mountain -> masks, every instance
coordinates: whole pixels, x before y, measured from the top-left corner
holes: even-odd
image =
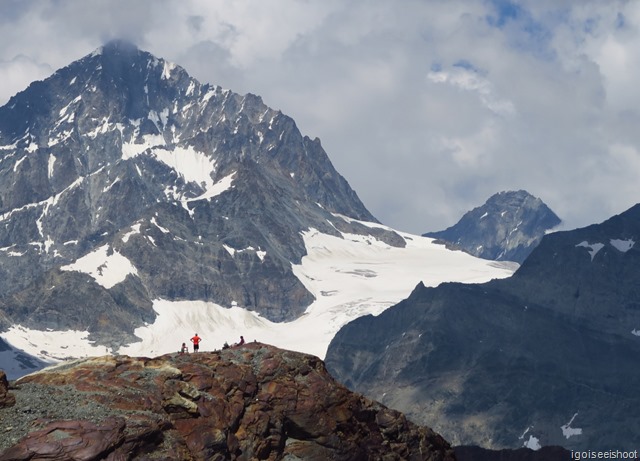
[[[3,326],[16,323],[55,329],[82,329],[89,313],[94,320],[88,326],[93,339],[109,345],[130,339],[134,327],[153,320],[152,298],[211,300],[228,306],[234,302],[273,321],[291,320],[301,315],[314,298],[291,272],[291,263],[299,263],[306,250],[300,232],[312,227],[334,236],[340,230],[369,234],[370,230],[337,217],[333,213],[376,222],[347,183],[334,169],[319,142],[302,136],[292,119],[264,105],[260,98],[249,94],[244,96],[197,82],[181,68],[117,40],[60,70],[44,81],[35,82],[0,109],[0,288]],[[377,237],[393,245],[405,244],[397,234],[377,229]],[[108,325],[109,335],[99,334]]]
[[[406,296],[419,280],[429,285],[451,280],[480,281],[512,275],[511,267],[482,261],[433,245],[429,239],[401,233],[378,223],[331,164],[319,141],[302,135],[291,118],[266,106],[257,95],[241,95],[196,81],[183,69],[119,40],[110,43],[12,97],[0,110],[0,338],[0,363],[12,380],[49,362],[108,353],[155,355],[178,350],[180,344],[199,331],[206,351],[216,349],[242,335],[323,356],[332,335],[344,323],[365,313],[378,313]]]
[[[634,450],[640,442],[640,421],[629,416],[640,411],[638,358],[640,354],[640,291],[637,284],[640,272],[640,204],[602,223],[577,230],[547,234],[511,278],[473,285],[448,282],[432,289],[419,284],[408,298],[377,316],[364,316],[343,327],[332,340],[325,359],[330,373],[353,389],[403,412],[417,423],[429,423],[454,445],[477,445],[493,449],[558,445],[573,450]]]
[[[4,423],[0,440],[0,460],[67,459],[100,460],[106,459],[223,460],[411,460],[454,461],[453,451],[445,440],[428,428],[416,426],[399,413],[351,392],[334,380],[317,357],[285,351],[258,342],[214,353],[172,354],[154,358],[139,358],[123,356],[85,359],[53,368],[22,378],[10,388],[0,378],[0,393],[11,397],[0,401],[0,420]]]
[[[498,193],[489,198],[485,204],[468,212],[454,225],[442,231],[426,233],[422,235],[444,241],[468,252],[473,255],[484,259],[523,262],[547,232],[561,223],[560,218],[539,199],[523,190]]]

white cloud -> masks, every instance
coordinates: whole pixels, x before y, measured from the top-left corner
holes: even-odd
[[[30,82],[43,79],[49,76],[53,71],[49,66],[38,63],[23,55],[19,55],[8,61],[0,61],[0,81],[2,81],[2,94],[0,94],[4,103],[13,95],[20,91],[24,90],[26,85]]]
[[[378,0],[363,1],[277,0],[268,3],[245,0],[163,0],[70,2],[49,0],[22,5],[0,29],[0,75],[15,83],[4,87],[0,96],[5,102],[15,89],[89,52],[111,37],[126,37],[155,54],[177,62],[202,81],[217,84],[237,92],[260,94],[267,104],[292,116],[305,135],[319,137],[337,169],[353,186],[373,214],[386,223],[413,232],[443,229],[498,190],[523,188],[540,197],[573,227],[597,222],[622,211],[638,198],[636,150],[640,144],[640,90],[635,83],[640,75],[639,39],[640,7],[636,2],[593,0],[560,4],[549,0],[524,0],[501,10],[498,3],[479,0],[448,2],[410,0],[399,5]]]
[[[490,110],[498,115],[510,115],[515,113],[515,107],[511,101],[501,99],[494,94],[495,92],[490,82],[481,76],[476,71],[460,68],[454,68],[448,71],[432,71],[427,74],[427,78],[434,83],[445,83],[461,89],[476,92],[483,104]]]

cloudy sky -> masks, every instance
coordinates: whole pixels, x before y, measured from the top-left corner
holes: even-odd
[[[29,84],[82,57],[112,38],[125,38],[148,51],[180,65],[201,81],[216,84],[242,94],[249,92],[262,96],[266,104],[293,117],[304,135],[319,138],[332,161],[377,219],[400,230],[418,233],[445,229],[497,191],[524,189],[544,200],[572,228],[602,221],[640,201],[640,2],[608,0],[394,0],[1,0],[0,5],[0,105]]]

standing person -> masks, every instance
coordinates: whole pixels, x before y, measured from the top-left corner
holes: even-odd
[[[199,350],[199,343],[201,340],[201,339],[196,332],[194,336],[194,337],[191,338],[191,343],[192,341],[193,345],[194,352],[198,352]]]

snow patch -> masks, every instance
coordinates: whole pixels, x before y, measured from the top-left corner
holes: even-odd
[[[157,223],[156,217],[152,217],[154,218],[151,218],[151,223],[157,227],[162,233],[170,233],[170,230],[167,229],[161,226]]]
[[[120,178],[118,177],[103,189],[103,193],[105,193],[109,191],[113,186],[119,182],[120,182]]]
[[[563,435],[567,439],[568,439],[573,436],[580,435],[582,434],[582,429],[580,428],[572,428],[571,425],[579,413],[575,413],[569,422],[562,426],[561,427]]]
[[[24,156],[20,159],[14,164],[13,171],[16,172],[21,163],[26,159],[26,156]]]
[[[110,248],[107,244],[82,257],[73,263],[59,268],[64,271],[75,271],[85,273],[91,276],[100,285],[108,289],[123,281],[124,281],[128,274],[137,275],[137,270],[129,260],[118,252],[114,250],[109,254]]]
[[[524,446],[525,447],[535,451],[540,450],[542,447],[540,443],[538,438],[537,438],[532,435],[530,435],[529,439],[523,444]]]
[[[34,142],[31,140],[30,144],[26,147],[27,152],[32,153],[38,150],[39,148],[38,144]]]
[[[5,252],[7,256],[15,257],[19,257],[24,255],[25,253],[26,255],[26,251],[22,252],[22,253],[15,251],[11,249],[15,247],[15,245],[11,245],[13,246],[0,248],[0,251]]]
[[[122,142],[122,159],[126,159],[133,158],[147,151],[148,150],[158,146],[164,146],[165,142],[164,137],[160,134],[155,135],[151,134],[143,135],[141,142],[137,143],[133,142]]]
[[[236,172],[232,172],[207,188],[207,190],[201,195],[197,197],[185,200],[185,202],[191,202],[206,199],[210,199],[221,194],[226,191],[232,188],[233,182],[236,176]]]
[[[84,135],[93,139],[93,138],[97,137],[98,134],[103,134],[107,132],[110,126],[109,122],[108,121],[108,117],[104,117],[101,122],[94,129],[89,132],[88,132]]]
[[[90,356],[101,356],[113,352],[104,346],[96,346],[88,339],[89,331],[72,330],[66,331],[34,330],[18,325],[13,325],[9,330],[0,333],[0,337],[15,350],[0,352],[0,363],[9,364],[9,367],[2,366],[10,380],[24,375],[26,369],[39,369],[43,366],[57,363],[71,359]],[[23,356],[25,352],[45,363],[32,363],[33,367],[20,366],[19,356]]]
[[[584,247],[589,249],[589,252],[591,256],[591,261],[594,261],[593,260],[596,255],[605,245],[601,243],[597,243],[591,244],[586,241],[584,241],[576,245],[576,247]]]
[[[619,251],[625,253],[628,251],[633,247],[635,243],[634,241],[630,239],[626,240],[615,239],[611,239],[610,244]]]
[[[171,77],[171,73],[176,67],[176,65],[172,63],[165,61],[163,63],[163,69],[161,77],[163,79],[170,79]]]
[[[56,157],[52,154],[50,154],[48,160],[48,177],[51,178],[52,178],[54,169],[54,165],[56,160]]]
[[[193,182],[202,186],[206,190],[213,187],[214,183],[211,176],[215,171],[215,161],[203,153],[195,150],[191,145],[186,148],[180,147],[176,147],[172,150],[164,148],[157,148],[152,151],[152,155],[158,160],[164,163],[173,169],[188,182]]]
[[[129,239],[132,235],[135,235],[140,234],[140,230],[141,224],[137,223],[131,226],[132,230],[124,234],[121,238],[122,242],[127,243]]]

